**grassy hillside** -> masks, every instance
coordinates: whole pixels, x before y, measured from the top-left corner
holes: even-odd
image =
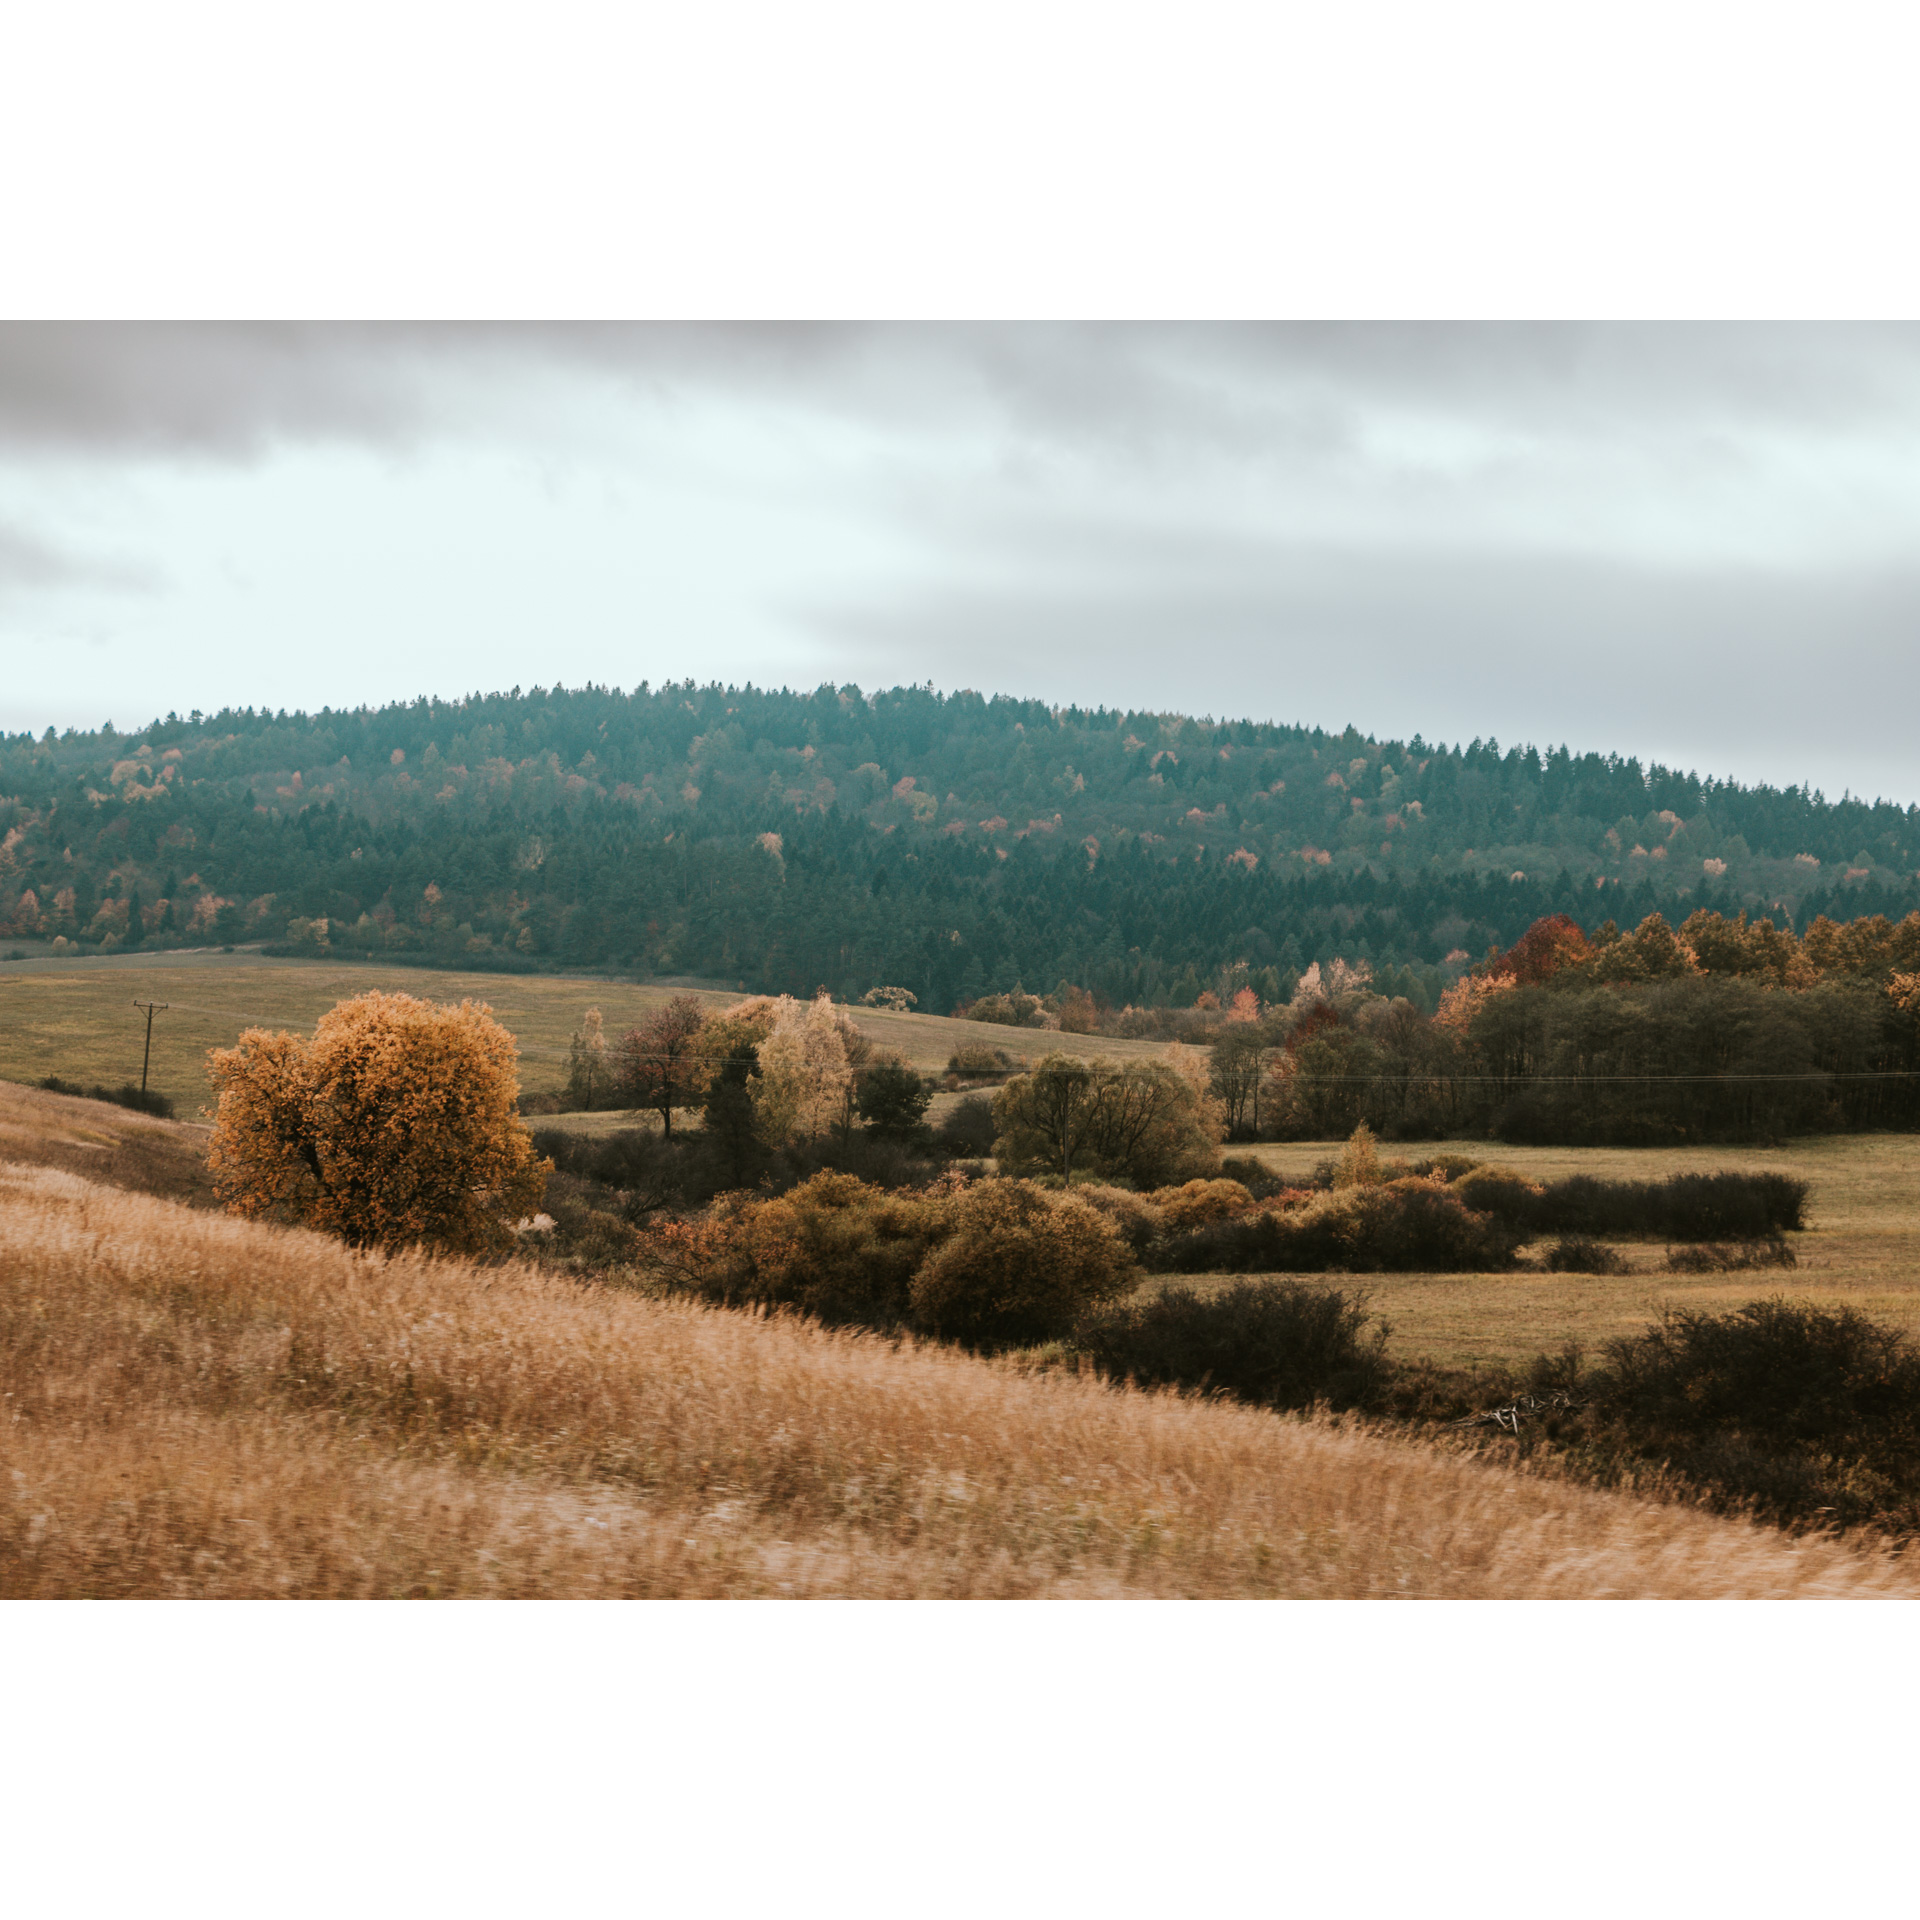
[[[1026,1374],[959,1353],[659,1301],[511,1266],[355,1255],[322,1237],[243,1223],[9,1158],[0,1161],[0,1363],[13,1398],[0,1434],[0,1596],[683,1596],[1920,1597],[1920,1576],[1904,1561],[1635,1498],[1526,1478],[1476,1459],[1254,1410],[1109,1388],[1086,1376]],[[8,1122],[55,1133],[87,1125],[83,1103],[7,1094]]]
[[[522,1087],[531,1092],[558,1090],[566,1084],[568,1039],[589,1007],[600,1007],[609,1035],[618,1034],[684,988],[565,977],[479,975],[377,965],[306,962],[218,953],[42,963],[0,971],[0,1078],[29,1083],[50,1075],[89,1085],[139,1080],[146,1019],[134,1001],[167,1003],[154,1020],[150,1086],[173,1100],[182,1118],[196,1113],[209,1097],[203,1062],[208,1048],[230,1045],[249,1024],[310,1031],[317,1019],[340,1000],[373,988],[439,1000],[484,999],[520,1044]],[[861,1028],[927,1073],[939,1072],[961,1043],[994,1045],[1023,1060],[1054,1049],[1116,1057],[1157,1054],[1156,1043],[984,1026],[944,1017],[855,1008]],[[703,1005],[725,1007],[739,995],[698,989]]]

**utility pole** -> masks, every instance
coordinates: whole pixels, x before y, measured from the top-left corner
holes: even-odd
[[[151,1045],[151,1031],[154,1012],[158,1010],[167,1010],[169,1003],[141,1003],[136,1000],[132,1003],[138,1008],[144,1008],[146,1015],[146,1029],[141,1086],[141,1095],[146,1096]]]
[[[1083,1065],[1077,1064],[1068,1071],[1063,1087],[1062,1122],[1061,1138],[1063,1183],[1070,1188],[1073,1141],[1071,1120],[1074,1094],[1077,1089],[1084,1089],[1091,1079],[1091,1072]]]

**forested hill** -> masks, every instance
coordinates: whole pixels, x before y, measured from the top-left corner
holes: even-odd
[[[918,688],[768,692],[686,683],[632,691],[551,689],[312,715],[242,711],[0,743],[0,935],[128,945],[297,936],[349,947],[521,964],[610,965],[791,990],[905,984],[939,1010],[983,990],[1078,980],[1119,1001],[1182,1000],[1237,961],[1278,976],[1334,954],[1430,971],[1509,943],[1543,914],[1632,924],[1649,911],[1752,910],[1800,925],[1920,906],[1920,809],[1733,784],[1624,759],[1476,743],[1461,750],[1254,722],[1081,708]]]

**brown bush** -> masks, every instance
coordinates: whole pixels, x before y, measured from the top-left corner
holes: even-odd
[[[829,1322],[895,1326],[907,1319],[911,1279],[931,1245],[946,1231],[946,1192],[919,1194],[888,1191],[844,1172],[825,1171],[776,1199],[723,1198],[702,1222],[667,1224],[649,1238],[648,1254],[687,1290],[720,1303],[791,1307]]]
[[[1129,1189],[1109,1185],[1088,1184],[1075,1186],[1072,1193],[1108,1218],[1135,1255],[1140,1255],[1162,1230],[1162,1210],[1153,1199]]]
[[[1476,1212],[1490,1212],[1519,1224],[1528,1224],[1544,1191],[1543,1187],[1511,1169],[1484,1163],[1450,1180],[1449,1190],[1462,1204]]]
[[[1169,1233],[1181,1232],[1244,1212],[1253,1205],[1253,1197],[1245,1186],[1237,1180],[1223,1179],[1194,1179],[1179,1186],[1160,1189],[1153,1197],[1161,1212],[1164,1230]]]
[[[978,1346],[1032,1344],[1063,1336],[1086,1309],[1122,1291],[1134,1279],[1135,1264],[1112,1220],[1073,1193],[1048,1194],[1021,1181],[994,1178],[976,1183],[951,1201],[951,1231],[915,1274],[910,1297],[916,1321],[928,1330]]]
[[[1342,1271],[1493,1271],[1511,1268],[1522,1236],[1519,1230],[1492,1216],[1468,1211],[1450,1186],[1417,1178],[1312,1195],[1304,1204],[1271,1204],[1168,1237],[1157,1250],[1156,1263],[1174,1271],[1307,1272]]]
[[[970,1075],[1012,1073],[1015,1057],[1002,1046],[991,1046],[983,1041],[969,1041],[953,1049],[947,1061],[947,1071],[958,1078]]]

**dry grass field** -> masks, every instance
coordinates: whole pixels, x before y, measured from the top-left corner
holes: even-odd
[[[214,1595],[1670,1597],[1917,1597],[1920,1571],[1873,1550],[1785,1535],[1644,1497],[1589,1490],[1349,1427],[1111,1387],[1071,1374],[1022,1372],[957,1352],[645,1298],[516,1266],[357,1255],[320,1236],[265,1227],[81,1178],[68,1167],[188,1151],[194,1130],[101,1115],[93,1104],[1,1089],[0,1107],[0,1595]]]
[[[521,1046],[521,1084],[530,1092],[556,1091],[566,1084],[568,1039],[589,1007],[600,1008],[609,1034],[616,1034],[652,1012],[681,988],[566,976],[478,974],[209,952],[205,953],[19,963],[0,966],[0,1079],[30,1082],[52,1074],[76,1083],[114,1085],[139,1078],[146,1020],[133,1001],[168,1003],[154,1021],[150,1085],[173,1101],[182,1117],[196,1114],[208,1098],[203,1059],[211,1047],[227,1046],[249,1025],[307,1030],[338,1001],[374,987],[442,1001],[485,1000]],[[957,1045],[984,1041],[1023,1059],[1059,1047],[1091,1057],[1158,1053],[1157,1044],[991,1027],[939,1016],[855,1009],[858,1024],[880,1044],[901,1050],[923,1072],[941,1071]],[[741,997],[731,992],[698,990],[702,1004],[721,1009]]]
[[[1393,1328],[1391,1351],[1398,1357],[1462,1366],[1519,1363],[1575,1339],[1594,1355],[1609,1336],[1637,1331],[1669,1304],[1719,1312],[1774,1293],[1822,1306],[1849,1305],[1920,1338],[1920,1135],[1889,1134],[1814,1137],[1775,1148],[1705,1147],[1677,1149],[1533,1148],[1455,1141],[1450,1147],[1545,1180],[1579,1172],[1606,1178],[1661,1179],[1678,1172],[1756,1168],[1787,1172],[1810,1182],[1809,1231],[1792,1237],[1799,1264],[1795,1269],[1706,1275],[1664,1273],[1665,1243],[1621,1244],[1630,1271],[1616,1276],[1515,1272],[1431,1275],[1377,1274],[1342,1283],[1365,1288],[1373,1307]],[[1340,1142],[1237,1147],[1256,1156],[1284,1177],[1305,1177],[1317,1161],[1337,1155]],[[1383,1152],[1416,1154],[1434,1149],[1389,1147]]]

